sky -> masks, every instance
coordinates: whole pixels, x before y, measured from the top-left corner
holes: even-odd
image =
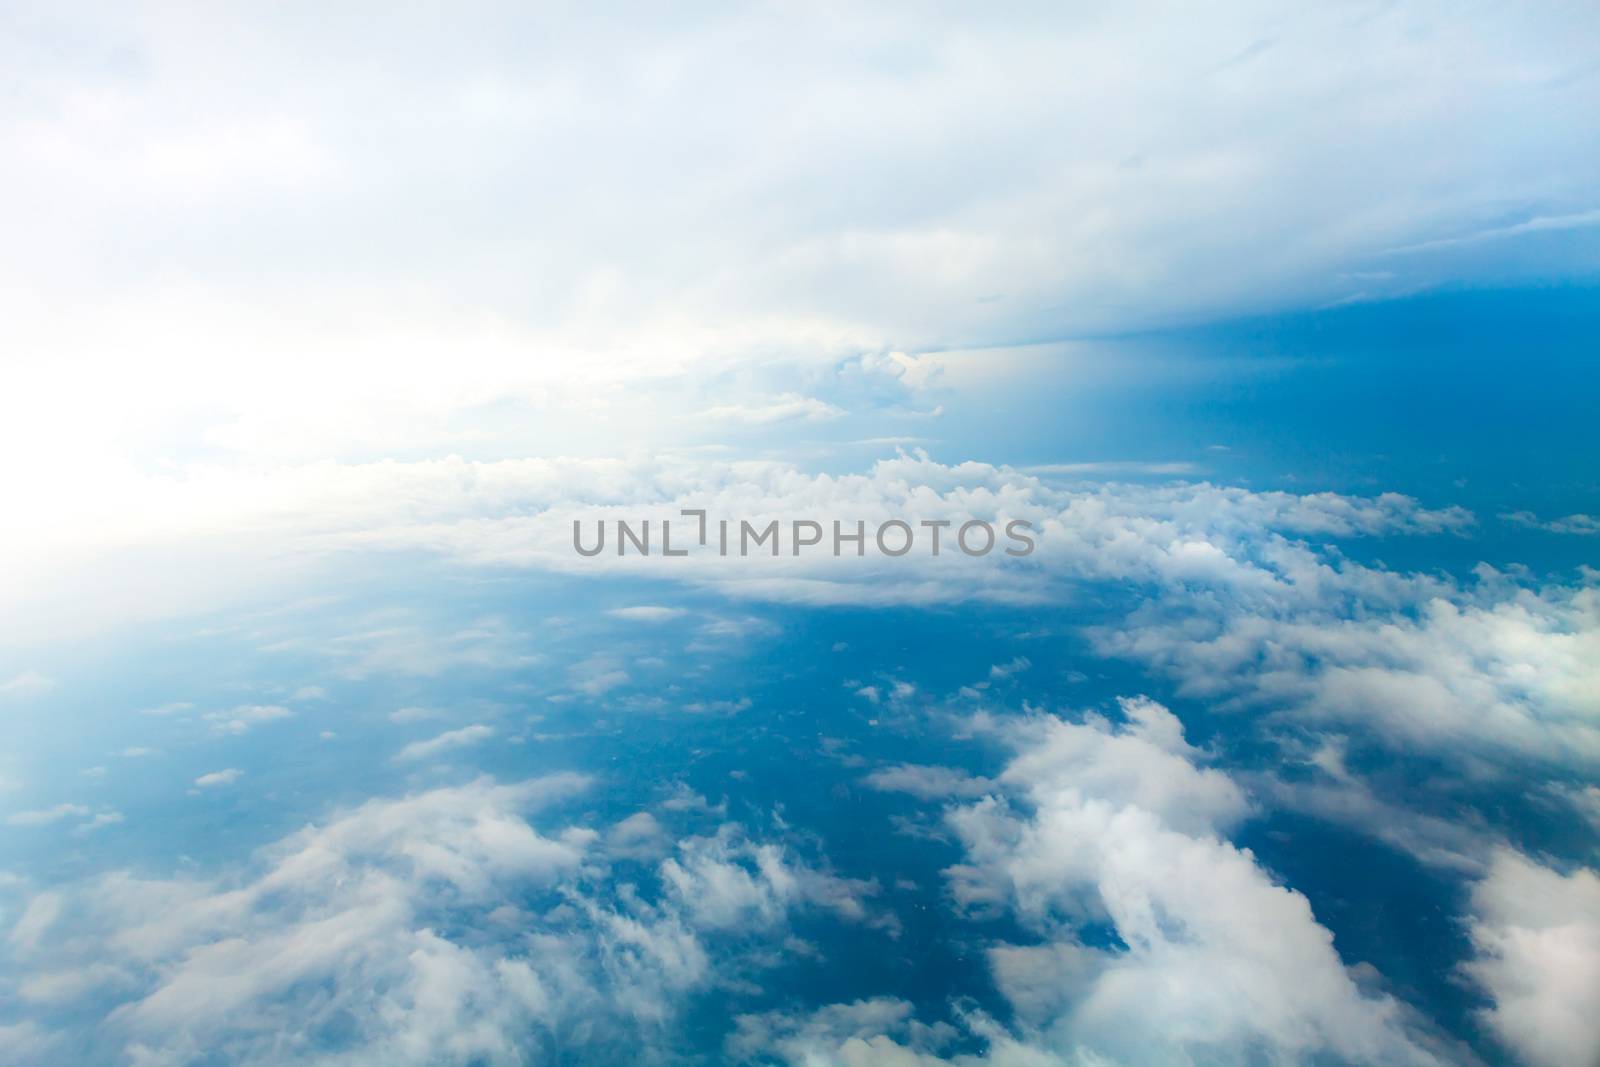
[[[0,589],[0,1065],[759,1064],[771,1067],[1119,1067],[1250,1064],[1581,1065],[1600,1058],[1600,366],[1600,18],[1590,6],[1395,3],[1296,10],[1261,4],[755,6],[10,4],[0,11]],[[863,553],[793,549],[796,519],[866,530]],[[716,552],[716,520],[779,525],[779,551]],[[617,554],[617,523],[649,524],[690,554]],[[951,542],[976,521],[1003,532],[996,552],[972,556]],[[903,557],[879,550],[872,532],[901,521],[916,537]],[[574,552],[573,525],[613,535],[598,557]],[[1034,548],[1006,556],[1007,524],[1026,523]],[[698,546],[684,509],[704,509],[714,533]]]

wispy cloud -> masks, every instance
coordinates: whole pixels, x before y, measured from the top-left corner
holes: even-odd
[[[50,808],[13,813],[5,819],[8,824],[18,826],[37,826],[48,825],[65,819],[86,816],[90,813],[90,809],[82,805],[73,803],[62,803]]]
[[[1503,521],[1523,527],[1552,533],[1585,536],[1600,535],[1600,517],[1582,513],[1576,513],[1561,517],[1542,521],[1532,512],[1523,510],[1505,513],[1499,516]]]
[[[56,687],[55,680],[37,671],[26,670],[4,682],[0,682],[0,697],[29,697],[47,692]]]
[[[403,747],[394,759],[400,762],[411,762],[426,759],[448,751],[476,745],[494,736],[495,731],[491,726],[475,724],[463,728],[447,731],[429,739],[413,742]]]
[[[211,725],[212,730],[217,733],[237,735],[242,734],[259,724],[293,717],[294,713],[289,709],[280,705],[239,705],[227,711],[207,713],[204,717]]]
[[[244,774],[240,769],[229,768],[200,775],[194,781],[194,785],[202,789],[228,785],[235,783]]]
[[[664,622],[679,618],[688,613],[682,608],[652,605],[640,605],[611,609],[606,614],[625,620],[644,622]]]

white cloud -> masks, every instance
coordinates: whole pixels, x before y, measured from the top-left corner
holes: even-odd
[[[211,724],[212,731],[220,734],[241,735],[261,723],[293,717],[294,713],[289,709],[280,705],[240,705],[229,710],[207,713],[202,717]]]
[[[624,620],[646,622],[664,622],[679,618],[686,614],[686,609],[655,605],[639,605],[608,610],[607,614]]]
[[[990,678],[996,680],[1004,679],[1028,669],[1032,664],[1026,657],[1018,656],[1004,664],[997,664],[992,666],[989,673]]]
[[[125,821],[123,814],[117,811],[108,810],[98,812],[91,818],[75,827],[73,833],[80,836],[88,834],[107,826],[118,825]]]
[[[234,768],[229,768],[204,774],[194,779],[194,786],[201,788],[208,788],[233,784],[242,776],[243,772]]]
[[[706,929],[745,929],[770,927],[782,921],[791,909],[806,905],[823,908],[848,921],[893,925],[892,916],[876,916],[865,902],[878,891],[874,883],[841,878],[796,861],[777,845],[747,841],[731,824],[714,836],[688,839],[679,844],[678,854],[663,861],[660,870],[665,889],[697,926]]]
[[[166,716],[192,709],[194,705],[190,702],[174,702],[163,705],[141,709],[139,714],[154,716]]]
[[[606,847],[610,855],[633,859],[663,859],[672,846],[672,842],[659,820],[649,812],[638,812],[612,825],[606,836]]]
[[[63,899],[59,893],[46,891],[34,896],[13,926],[8,936],[8,943],[14,948],[30,952],[55,923],[62,913]]]
[[[790,394],[777,397],[757,399],[749,403],[737,405],[719,405],[700,412],[700,417],[759,425],[765,425],[793,420],[814,421],[837,418],[845,414],[844,410],[834,405],[809,397]]]
[[[441,753],[478,744],[494,736],[495,732],[493,727],[481,724],[474,724],[458,729],[444,732],[432,738],[409,743],[400,750],[395,759],[401,762],[410,762],[430,758]]]
[[[53,689],[57,683],[52,679],[34,670],[27,670],[0,684],[0,697],[15,697],[19,698],[37,695]]]
[[[333,461],[368,455],[615,455],[708,444],[708,437],[780,418],[807,429],[865,411],[895,417],[938,377],[942,352],[997,352],[1027,340],[1109,334],[1459,282],[1544,278],[1545,260],[1497,251],[1523,234],[1548,242],[1593,217],[1595,80],[1580,76],[1593,22],[1558,8],[1484,10],[1470,18],[1408,2],[1365,16],[1257,5],[1175,13],[1134,3],[1106,11],[703,12],[678,22],[592,14],[533,29],[499,4],[443,41],[427,21],[403,13],[375,40],[266,9],[231,22],[61,11],[20,28],[7,64],[18,89],[0,109],[0,227],[12,237],[0,268],[8,347],[25,353],[0,404],[9,512],[0,564],[17,584],[8,625],[90,626],[63,588],[97,569],[95,617],[146,617],[219,596],[254,577],[150,548],[173,535],[236,534],[215,556],[297,564],[269,543],[296,492],[322,495],[328,519],[380,502],[402,514],[427,500],[376,491],[339,494]],[[287,65],[298,70],[294,95],[276,93]],[[233,359],[215,360],[216,337],[233,337]],[[476,196],[440,195],[467,175]],[[1491,255],[1461,236],[1495,234]],[[463,495],[493,493],[469,475]]]
[[[9,934],[8,972],[29,1005],[43,1005],[37,1038],[71,1038],[88,1058],[181,1065],[206,1062],[224,1048],[232,1063],[261,1066],[306,1058],[355,1066],[531,1062],[550,1048],[628,1063],[660,1051],[687,996],[770,965],[788,932],[785,918],[805,908],[857,923],[887,925],[864,904],[875,887],[835,877],[782,847],[749,840],[733,827],[681,841],[641,886],[638,868],[628,867],[625,884],[612,883],[607,856],[649,859],[665,831],[651,816],[631,818],[604,837],[582,826],[534,827],[552,821],[546,809],[588,790],[590,779],[568,773],[504,786],[485,779],[396,799],[376,799],[308,826],[211,879],[151,880],[120,872],[36,895]],[[52,1034],[44,1024],[59,1017],[93,1020],[70,1034]]]
[[[1007,793],[951,809],[945,817],[966,851],[962,862],[948,870],[954,900],[970,910],[1012,914],[1033,936],[1030,944],[993,944],[987,954],[994,979],[1016,1015],[1010,1030],[975,1012],[957,1012],[957,1022],[986,1047],[981,1053],[945,1054],[955,1032],[946,1024],[921,1024],[901,1001],[884,1000],[832,1006],[800,1017],[778,1013],[741,1018],[728,1050],[741,1058],[792,1063],[1065,1067],[1069,1065],[1268,1061],[1438,1065],[1455,1060],[1411,1011],[1390,996],[1363,991],[1302,895],[1275,883],[1252,855],[1217,836],[1247,809],[1242,791],[1223,775],[1199,767],[1176,719],[1162,706],[1142,699],[1123,701],[1121,725],[1092,717],[1080,724],[1042,716],[979,723],[1011,743],[1017,754],[999,778]],[[1117,936],[1114,948],[1079,939],[1082,928],[1107,923]]]
[[[7,816],[6,821],[9,825],[24,826],[38,826],[51,824],[69,818],[85,816],[89,815],[89,809],[80,804],[70,803],[62,803],[50,808],[17,812]]]
[[[879,997],[841,1004],[831,1004],[801,1016],[778,1011],[737,1016],[736,1029],[725,1042],[725,1051],[734,1062],[769,1062],[774,1055],[786,1064],[824,1067],[933,1067],[946,1061],[920,1051],[946,1045],[958,1032],[947,1024],[924,1025],[915,1018],[913,1005],[895,998]],[[1043,1060],[1034,1061],[1041,1067],[1046,1067]]]
[[[1063,487],[1004,467],[980,463],[938,464],[919,454],[881,460],[859,474],[817,475],[774,460],[727,462],[689,454],[660,454],[635,460],[523,459],[488,462],[457,459],[200,470],[128,486],[147,506],[127,513],[135,518],[83,522],[90,570],[151,543],[177,553],[216,554],[215,535],[227,535],[229,563],[259,582],[293,559],[306,565],[341,551],[421,550],[475,564],[537,567],[571,574],[647,576],[716,587],[736,596],[810,603],[934,603],[972,599],[1033,603],[1050,597],[1053,584],[1070,580],[1202,581],[1230,588],[1237,596],[1316,592],[1312,583],[1336,569],[1280,540],[1284,537],[1322,538],[1463,532],[1472,518],[1461,509],[1428,509],[1396,493],[1365,498],[1325,494],[1262,493],[1205,485]],[[1032,521],[1039,549],[1027,559],[970,559],[948,549],[935,560],[921,547],[901,559],[805,554],[723,559],[691,542],[689,557],[670,561],[611,553],[583,559],[572,549],[572,521],[640,521],[686,523],[680,509],[705,507],[710,500],[724,516],[758,523],[816,516],[863,520],[871,530],[891,517],[911,521]],[[341,661],[346,675],[357,679],[377,672],[434,675],[453,667],[536,663],[532,638],[497,618],[482,618],[452,634],[424,633],[405,612],[385,612],[336,637],[300,644]],[[165,580],[159,603],[176,612],[227,594],[217,581],[189,590],[185,577],[145,563],[129,580]],[[69,610],[52,596],[49,573],[40,570],[0,624],[24,624],[37,626],[45,608]],[[114,620],[145,609],[137,604],[102,603],[97,618]]]
[[[1502,520],[1527,528],[1537,529],[1553,533],[1586,536],[1600,535],[1600,517],[1579,513],[1549,520],[1540,520],[1534,513],[1527,511],[1516,511],[1499,515]]]
[[[627,671],[622,669],[620,660],[613,655],[601,653],[589,657],[571,666],[568,671],[574,690],[592,698],[598,698],[611,690],[628,684],[632,679]]]
[[[872,772],[864,780],[871,788],[891,792],[903,792],[924,799],[935,799],[982,796],[997,788],[991,780],[947,767],[902,764]]]
[[[1404,292],[1444,280],[1516,277],[1520,257],[1474,255],[1461,234],[1555,233],[1592,216],[1594,84],[1575,74],[1595,31],[1587,20],[1558,9],[1488,11],[1467,19],[1408,3],[1367,16],[1256,5],[1178,14],[1135,4],[1092,15],[1068,10],[704,13],[635,33],[637,11],[530,28],[503,6],[443,41],[427,22],[405,14],[359,42],[370,61],[352,72],[353,33],[263,10],[238,23],[184,24],[134,11],[112,20],[64,12],[22,29],[11,65],[20,92],[0,116],[8,156],[0,219],[20,253],[0,266],[29,287],[6,314],[20,346],[39,355],[19,396],[46,398],[44,414],[15,403],[25,434],[47,427],[89,364],[107,388],[60,437],[104,423],[104,441],[139,424],[123,411],[221,411],[212,439],[261,450],[446,432],[449,412],[519,396],[605,409],[613,389],[553,391],[574,380],[605,385],[736,354],[889,352],[1114,330],[1342,298],[1351,272],[1394,275],[1384,291]],[[443,197],[442,161],[476,179],[474,197]],[[240,338],[239,359],[222,369],[207,358],[216,335]],[[289,62],[300,72],[294,96],[268,93]],[[434,211],[396,232],[393,221],[424,200]],[[156,336],[124,365],[102,354]],[[1429,242],[1434,251],[1396,258],[1385,251]],[[83,40],[81,52],[49,49],[53,40]]]
[[[1345,566],[1339,573],[1318,577],[1319,596],[1307,603],[1280,596],[1253,611],[1248,603],[1197,616],[1146,611],[1135,625],[1100,635],[1101,651],[1145,661],[1175,674],[1185,695],[1260,708],[1288,710],[1302,720],[1370,725],[1394,746],[1465,753],[1493,763],[1535,756],[1580,765],[1600,761],[1600,589],[1592,572],[1577,585],[1526,589],[1483,567],[1477,586],[1458,589],[1450,584]],[[1391,597],[1394,609],[1378,610]]]
[[[1091,477],[1103,475],[1145,475],[1190,476],[1199,473],[1198,465],[1187,461],[1150,462],[1146,461],[1098,461],[1089,462],[1032,465],[1024,468],[1026,473],[1045,476],[1054,475],[1064,475],[1078,477]]]
[[[1595,1062],[1600,1056],[1600,1020],[1593,1009],[1600,989],[1600,878],[1594,870],[1580,869],[1566,876],[1507,849],[1497,853],[1487,875],[1473,888],[1470,933],[1477,955],[1463,969],[1494,1001],[1482,1014],[1497,1038],[1531,1067],[1558,1067]]]

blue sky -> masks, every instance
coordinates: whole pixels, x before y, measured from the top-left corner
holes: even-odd
[[[1594,432],[1600,292],[1597,18],[1582,6],[1463,9],[1404,3],[1297,13],[1244,3],[1204,13],[1156,7],[591,10],[476,5],[465,11],[20,6],[0,23],[9,81],[0,96],[3,344],[0,648],[0,1064],[707,1064],[1073,1067],[1185,1064],[1579,1064],[1600,1055],[1600,451]],[[734,520],[1030,522],[1031,555],[578,557],[571,522],[669,520],[694,507]]]

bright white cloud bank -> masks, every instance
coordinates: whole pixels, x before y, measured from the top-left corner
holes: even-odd
[[[528,427],[553,424],[571,440],[570,412],[668,434],[676,413],[712,411],[735,423],[828,419],[840,406],[765,365],[1033,341],[1412,292],[1443,282],[1524,280],[1549,266],[1592,267],[1593,244],[1561,241],[1596,226],[1594,129],[1600,86],[1587,72],[1600,27],[1581,5],[1460,9],[1424,2],[1353,8],[992,5],[979,8],[538,9],[486,2],[441,23],[423,11],[327,12],[295,7],[31,6],[8,22],[2,59],[13,89],[0,104],[1,329],[11,366],[0,404],[0,457],[26,447],[14,486],[48,455],[53,473],[104,474],[105,464],[205,447],[231,457],[397,454],[530,440]],[[1542,258],[1497,254],[1519,240],[1541,240]],[[498,404],[521,411],[516,430],[491,424]],[[685,391],[676,407],[651,402],[671,382]]]
[[[1511,851],[1498,853],[1486,877],[1474,888],[1471,936],[1479,955],[1464,968],[1494,999],[1485,1016],[1495,1035],[1528,1064],[1547,1067],[1595,1062],[1600,1056],[1600,1020],[1593,1008],[1600,987],[1600,879],[1593,870],[1579,869],[1565,876]]]

